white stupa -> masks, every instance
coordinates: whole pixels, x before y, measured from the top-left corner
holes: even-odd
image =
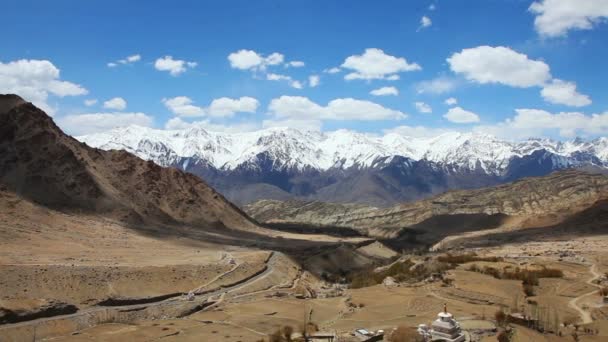
[[[430,328],[422,323],[418,328],[418,332],[428,341],[462,342],[465,342],[465,336],[462,332],[460,325],[447,310],[447,305],[444,303],[444,311],[439,313],[437,319],[432,324]]]

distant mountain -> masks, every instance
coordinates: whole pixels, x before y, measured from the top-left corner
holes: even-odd
[[[555,170],[570,168],[603,169],[608,166],[608,138],[599,138],[592,141],[575,140],[563,142],[546,139],[531,139],[519,142],[504,141],[488,135],[469,133],[448,133],[432,138],[414,138],[393,133],[382,136],[376,136],[344,130],[323,133],[284,128],[272,128],[248,133],[227,133],[209,132],[200,127],[169,131],[132,126],[76,138],[88,145],[106,150],[122,149],[163,166],[173,166],[201,177],[236,203],[245,204],[260,199],[308,199],[335,202],[356,202],[379,206],[389,206],[400,202],[420,199],[452,189],[467,189],[500,184],[529,176],[545,175]]]
[[[90,147],[63,133],[43,111],[15,95],[0,95],[0,191],[8,191],[39,205],[58,210],[98,215],[138,226],[179,224],[199,228],[230,229],[252,231],[261,229],[244,213],[196,176],[173,168],[164,168],[150,161],[146,161],[124,151],[104,151]]]
[[[378,208],[361,205],[292,200],[288,201],[262,200],[246,206],[245,211],[260,222],[272,224],[313,225],[318,227],[345,228],[355,229],[364,234],[378,237],[395,238],[407,232],[415,232],[441,234],[447,236],[465,231],[473,231],[509,225],[514,229],[524,228],[528,226],[540,227],[562,222],[583,213],[608,200],[608,176],[573,170],[561,170],[545,176],[524,178],[515,182],[480,189],[452,191],[420,201],[400,204],[389,208]],[[595,210],[593,216],[586,217],[588,221],[606,227],[606,211]]]

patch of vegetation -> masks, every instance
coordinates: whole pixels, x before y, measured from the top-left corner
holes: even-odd
[[[431,267],[427,267],[428,265],[413,268],[414,263],[410,259],[400,262],[396,262],[386,269],[376,273],[372,267],[347,275],[347,280],[350,284],[350,288],[359,288],[373,286],[379,284],[381,284],[386,277],[392,277],[398,282],[409,281],[420,281],[428,277],[434,273],[442,273],[453,268],[450,264],[442,263],[436,263]]]
[[[477,272],[484,274],[490,275],[498,279],[521,280],[524,285],[529,285],[534,286],[539,285],[539,278],[563,278],[563,272],[558,269],[548,268],[544,266],[539,269],[522,269],[517,266],[514,270],[510,270],[509,267],[505,267],[502,271],[494,267],[488,266],[481,268],[476,265],[472,265],[466,270]]]
[[[489,262],[499,262],[504,260],[500,257],[479,257],[476,253],[454,254],[448,253],[445,255],[439,256],[437,259],[438,261],[453,264],[460,264],[472,262],[482,262],[480,261]]]

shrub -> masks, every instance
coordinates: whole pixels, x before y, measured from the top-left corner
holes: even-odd
[[[394,342],[423,342],[424,340],[421,335],[419,335],[416,329],[404,326],[399,326],[391,335],[389,341]]]
[[[523,284],[523,290],[524,292],[527,297],[535,296],[534,286],[529,284]]]

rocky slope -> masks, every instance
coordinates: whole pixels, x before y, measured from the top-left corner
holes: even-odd
[[[124,151],[104,151],[90,147],[64,134],[44,112],[14,95],[0,95],[0,185],[26,199],[56,209],[99,214],[133,224],[149,223],[164,224],[179,223],[202,227],[227,228],[242,230],[258,230],[257,225],[245,214],[196,176],[173,168],[163,168],[151,161],[145,161]]]
[[[480,228],[490,228],[510,217],[536,219],[553,217],[556,221],[582,211],[592,206],[597,202],[608,198],[608,176],[573,170],[565,170],[552,173],[548,176],[527,178],[508,184],[474,190],[453,191],[428,199],[381,209],[366,206],[316,202],[263,200],[246,206],[245,210],[253,217],[262,222],[295,224],[302,223],[324,226],[354,228],[370,235],[385,237],[397,237],[404,228],[450,228],[456,231],[465,223],[469,225],[479,221]],[[471,226],[465,229],[476,228]]]
[[[495,185],[530,176],[546,175],[555,170],[576,167],[605,168],[608,164],[608,139],[602,138],[591,141],[576,140],[563,142],[546,139],[531,139],[519,142],[504,141],[488,135],[478,134],[447,133],[433,138],[416,138],[393,133],[382,136],[376,136],[343,130],[322,133],[302,131],[289,128],[272,128],[254,132],[238,133],[221,133],[207,131],[201,127],[170,131],[132,126],[77,138],[91,146],[107,150],[115,149],[124,150],[163,166],[173,166],[200,176],[237,204],[245,204],[260,199],[287,199],[292,198],[346,203],[356,202],[379,206],[388,206],[402,202],[420,199],[452,189],[467,189]]]

